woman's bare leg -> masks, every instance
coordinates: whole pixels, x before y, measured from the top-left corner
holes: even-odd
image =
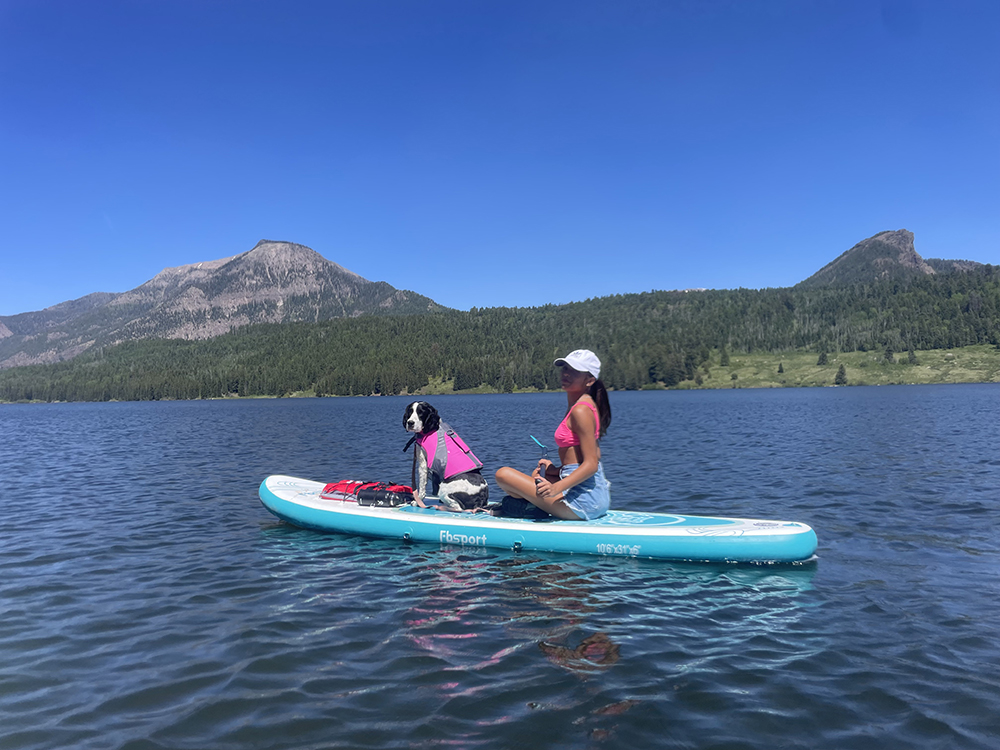
[[[523,499],[556,517],[565,520],[582,520],[559,498],[555,499],[539,497],[535,493],[535,483],[532,477],[510,467],[502,467],[496,472],[495,477],[497,483],[505,493],[511,496]]]

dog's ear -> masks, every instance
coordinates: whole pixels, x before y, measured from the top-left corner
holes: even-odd
[[[425,433],[437,431],[440,425],[440,418],[438,412],[433,406],[426,402],[422,402],[421,405],[423,413],[421,416]]]

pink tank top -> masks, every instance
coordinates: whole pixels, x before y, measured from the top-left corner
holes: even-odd
[[[557,428],[554,435],[556,445],[560,448],[580,445],[580,440],[572,430],[569,425],[569,420],[571,409]],[[586,402],[578,402],[590,407],[594,414],[595,420],[595,439],[599,439],[600,435],[600,418],[596,406],[587,400]]]

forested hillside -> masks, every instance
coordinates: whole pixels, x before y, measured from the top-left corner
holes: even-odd
[[[330,395],[415,392],[433,379],[453,381],[455,390],[485,385],[503,391],[533,387],[556,387],[551,360],[574,348],[589,347],[606,363],[601,378],[612,388],[631,389],[655,382],[669,386],[700,377],[699,370],[707,360],[738,352],[916,350],[1000,343],[1000,268],[987,265],[968,271],[836,288],[661,292],[613,296],[566,305],[516,309],[499,308],[454,312],[332,320],[324,322],[250,326],[207,341],[141,341],[98,349],[63,364],[14,368],[0,372],[0,400],[132,400],[287,394],[307,390]]]

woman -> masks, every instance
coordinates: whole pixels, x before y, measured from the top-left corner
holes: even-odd
[[[553,363],[560,368],[561,385],[568,398],[567,414],[555,432],[561,467],[556,467],[550,460],[542,459],[530,476],[510,467],[503,467],[496,472],[496,482],[507,494],[527,501],[557,518],[568,520],[590,520],[605,515],[610,505],[609,482],[605,479],[600,460],[599,438],[605,435],[611,420],[611,413],[606,390],[599,378],[601,363],[590,350],[576,350]]]

